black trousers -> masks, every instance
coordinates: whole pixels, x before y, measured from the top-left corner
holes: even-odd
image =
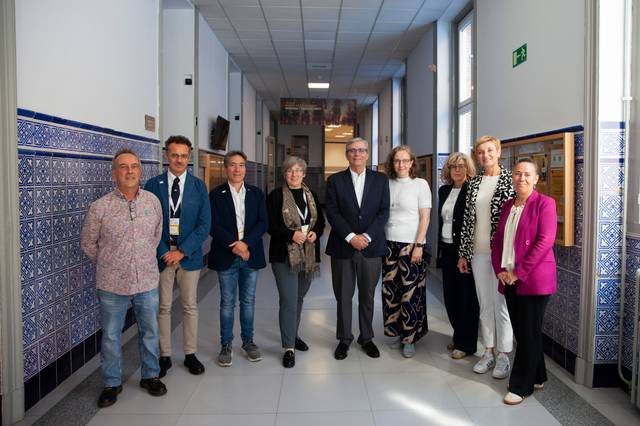
[[[374,336],[373,325],[372,327],[374,306],[375,290],[380,277],[382,261],[381,257],[371,258],[364,257],[361,252],[356,251],[351,259],[341,259],[331,256],[332,284],[337,303],[337,319],[336,336],[339,341],[348,345],[353,341],[354,337],[352,333],[352,301],[357,284],[358,292],[358,313],[360,333],[357,342],[362,345],[372,340]]]
[[[515,356],[510,377],[509,386],[509,391],[523,397],[533,394],[535,384],[541,384],[547,381],[547,377],[543,351],[542,332],[542,327],[545,310],[549,299],[549,295],[517,295],[515,286],[505,286],[505,296],[507,305],[516,342],[517,342]]]
[[[479,319],[479,306],[472,273],[464,274],[460,273],[457,267],[458,254],[453,245],[441,242],[442,254],[443,292],[445,306],[449,320],[454,330],[453,338],[454,348],[472,354],[476,352],[477,346]]]

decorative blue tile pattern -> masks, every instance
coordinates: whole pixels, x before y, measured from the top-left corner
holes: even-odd
[[[79,238],[84,216],[90,203],[113,189],[111,174],[111,157],[116,150],[126,147],[132,148],[143,159],[142,174],[143,181],[157,174],[161,149],[157,141],[107,129],[100,133],[99,128],[49,117],[52,121],[46,121],[47,117],[32,112],[19,110],[18,125],[18,153],[21,248],[23,339],[25,358],[24,370],[25,379],[29,379],[100,328],[98,305],[95,289],[95,268],[81,251]]]

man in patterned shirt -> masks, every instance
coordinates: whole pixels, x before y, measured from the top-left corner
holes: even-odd
[[[139,158],[130,148],[116,152],[112,162],[112,174],[117,189],[92,203],[86,216],[81,235],[81,245],[84,252],[96,265],[96,284],[102,319],[101,366],[105,386],[98,400],[98,407],[107,407],[115,403],[118,395],[122,390],[122,356],[120,339],[128,307],[132,304],[137,322],[139,347],[142,366],[140,386],[156,397],[166,394],[167,388],[158,378],[159,373],[158,292],[159,271],[156,260],[156,250],[162,234],[162,212],[159,200],[151,193],[140,189],[141,166]]]

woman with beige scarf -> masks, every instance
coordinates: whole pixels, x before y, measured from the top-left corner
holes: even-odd
[[[308,350],[308,346],[298,335],[303,299],[309,288],[312,280],[319,272],[320,252],[319,238],[324,230],[324,217],[316,196],[303,182],[306,172],[307,164],[303,159],[296,157],[287,157],[282,166],[285,183],[281,188],[274,189],[267,198],[269,222],[268,232],[271,236],[269,251],[269,256],[279,293],[279,319],[282,344],[284,349],[283,366],[288,369],[295,365],[295,350],[304,351]]]

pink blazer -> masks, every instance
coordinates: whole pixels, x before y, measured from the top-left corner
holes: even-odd
[[[514,242],[515,260],[514,274],[519,278],[516,284],[516,293],[520,295],[547,295],[555,293],[557,289],[556,270],[556,265],[553,248],[557,229],[557,217],[555,200],[534,190],[527,200],[517,228]],[[510,199],[503,205],[497,230],[492,241],[492,264],[496,275],[505,269],[501,267],[505,226],[515,199]],[[498,289],[500,293],[504,293],[504,286],[501,282]]]

